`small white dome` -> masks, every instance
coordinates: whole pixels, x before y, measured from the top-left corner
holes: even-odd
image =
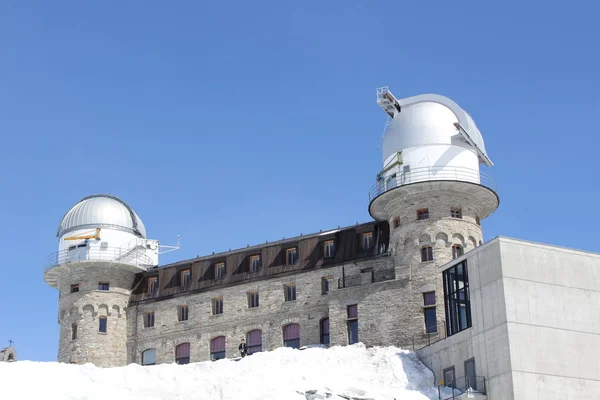
[[[57,237],[61,237],[66,233],[79,229],[94,228],[108,228],[130,232],[141,237],[146,238],[146,232],[144,224],[134,210],[118,197],[102,194],[87,196],[71,208],[62,219],[58,227]]]

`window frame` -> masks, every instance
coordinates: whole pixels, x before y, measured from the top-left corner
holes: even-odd
[[[100,281],[99,283],[98,281],[98,291],[110,291],[110,286],[109,282],[104,281]]]
[[[223,305],[224,307],[223,295],[219,297],[213,298],[211,302],[212,304],[212,314],[213,316],[218,315],[222,315],[223,313]]]
[[[335,241],[334,239],[330,239],[323,242],[323,255],[324,259],[330,259],[334,258],[335,254]]]
[[[444,293],[444,305],[446,321],[446,336],[450,336],[472,327],[472,320],[470,302],[470,291],[467,260],[463,260],[448,268],[442,272]]]
[[[286,249],[286,264],[284,265],[296,265],[298,262],[298,248],[296,247],[291,247]],[[293,263],[290,263],[290,254],[292,255],[292,259]]]
[[[450,214],[451,218],[460,219],[462,219],[462,208],[456,207],[452,207],[450,210]]]
[[[326,318],[322,318],[319,322],[319,326],[320,344],[326,345],[329,346],[330,344],[330,334],[329,317],[324,317]],[[327,333],[324,332],[324,325],[326,321],[327,323]]]
[[[417,220],[425,220],[430,218],[428,217],[430,217],[428,208],[421,208],[423,209],[418,209],[416,210],[417,216]]]
[[[249,258],[249,263],[248,270],[250,273],[254,273],[259,271],[261,267],[261,255],[259,254],[254,254],[256,255],[251,255]],[[252,262],[255,261],[257,262]]]
[[[455,259],[461,257],[463,254],[464,256],[464,248],[462,245],[458,244],[453,244],[451,249],[452,253],[452,259]]]
[[[177,308],[178,322],[182,322],[190,320],[189,319],[189,309],[187,304],[182,304],[177,306]]]
[[[298,300],[297,299],[297,292],[296,285],[295,283],[292,283],[288,284],[284,284],[284,298],[285,302],[289,302]],[[289,299],[288,296],[288,291],[289,293]]]
[[[108,327],[108,321],[106,316],[100,316],[98,319],[99,322],[98,327],[98,333],[107,333]],[[103,324],[104,326],[104,330],[101,328],[103,328]]]
[[[358,320],[359,316],[358,311],[358,304],[347,305],[347,337],[349,345],[355,344],[360,342],[359,337],[359,331]],[[355,310],[355,316],[352,310]]]
[[[188,268],[179,271],[179,279],[180,287],[183,288],[190,286],[192,279],[192,273],[190,268]]]
[[[455,366],[451,366],[444,369],[443,370],[443,378],[444,386],[449,387],[455,388],[456,386]],[[447,372],[452,372],[452,379],[454,379],[450,382],[447,382],[446,380],[446,376]],[[448,385],[448,383],[451,383],[451,385]]]
[[[322,277],[321,280],[321,287],[322,295],[328,295],[329,293],[329,279],[326,277]]]
[[[142,350],[141,357],[141,365],[144,366],[149,366],[156,365],[156,348],[150,348],[143,351]],[[154,355],[154,362],[152,363],[145,363],[145,353],[152,351],[153,351]]]
[[[224,280],[226,273],[226,264],[223,260],[222,262],[218,262],[214,264],[214,275],[215,279],[213,280],[217,281]]]
[[[361,238],[361,242],[362,250],[365,251],[371,250],[373,247],[374,242],[373,239],[373,231],[369,232],[362,233]],[[369,246],[365,246],[365,241],[367,241]]]
[[[262,336],[262,330],[260,329],[254,329],[252,330],[247,332],[246,334],[247,354],[248,356],[263,351]],[[256,344],[251,345],[250,337],[251,336],[249,335],[254,332],[260,332],[260,345]]]
[[[211,361],[216,361],[222,359],[226,359],[226,353],[227,345],[226,336],[222,335],[211,338],[209,345],[210,357]],[[217,351],[213,351],[213,344],[216,340],[222,338],[223,338],[224,344],[224,349],[222,350]]]
[[[191,360],[191,346],[190,342],[185,342],[178,344],[175,348],[175,360],[176,364],[181,365],[189,364]],[[182,357],[178,357],[177,355],[177,351],[180,347],[186,345],[188,349],[187,356]]]
[[[78,336],[78,324],[76,323],[72,323],[71,328],[71,340],[77,340]]]
[[[300,325],[299,323],[289,323],[282,327],[282,336],[284,347],[287,347],[299,349],[300,347],[300,340],[301,336]],[[286,340],[285,332],[287,327],[291,326],[293,325],[297,325],[298,327],[298,336],[296,337],[290,338]]]
[[[75,293],[80,292],[80,284],[76,283],[78,284],[71,284],[70,287],[70,293]]]
[[[427,262],[432,261],[434,260],[433,255],[433,246],[429,244],[421,247],[420,253],[421,258],[421,262]]]
[[[155,315],[154,311],[149,311],[144,313],[144,328],[150,328],[154,327],[155,323]]]
[[[158,292],[158,276],[151,276],[153,277],[148,277],[147,282],[147,293],[154,294]]]
[[[260,304],[259,290],[255,290],[247,293],[248,297],[248,308],[257,308],[261,305]]]

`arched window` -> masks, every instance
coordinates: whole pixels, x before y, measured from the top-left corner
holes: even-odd
[[[248,355],[262,351],[262,330],[253,330],[248,332],[246,336]]]
[[[8,361],[14,361],[14,355],[11,353],[9,353],[7,360]]]
[[[226,358],[226,341],[225,336],[220,336],[212,339],[210,343],[211,360],[213,361]]]
[[[188,364],[190,361],[190,343],[181,343],[183,344],[179,344],[176,348],[176,363],[179,364]]]
[[[284,346],[287,347],[296,348],[296,349],[300,347],[300,328],[299,324],[295,323],[284,326],[283,331],[283,336]]]
[[[320,343],[325,345],[329,345],[330,344],[329,331],[329,318],[323,318],[320,322]]]
[[[156,363],[156,349],[148,349],[142,352],[142,365],[155,365]]]

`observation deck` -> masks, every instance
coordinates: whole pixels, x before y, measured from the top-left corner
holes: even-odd
[[[416,168],[383,177],[369,190],[369,213],[375,220],[383,220],[387,219],[386,207],[394,198],[438,190],[445,190],[470,194],[478,198],[483,206],[481,219],[486,217],[499,207],[499,197],[497,193],[496,183],[492,177],[481,172],[477,169],[462,167],[430,167]]]
[[[75,265],[101,266],[109,268],[117,267],[136,272],[147,269],[153,266],[152,259],[146,255],[144,246],[124,247],[90,246],[82,246],[63,250],[53,253],[47,257],[44,263],[44,278],[47,284],[53,287],[57,287],[57,278],[61,271]]]

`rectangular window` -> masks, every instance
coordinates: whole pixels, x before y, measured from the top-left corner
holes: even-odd
[[[371,232],[367,232],[369,233],[363,233],[362,236],[362,249],[365,250],[369,250],[372,248],[373,244],[373,233]]]
[[[178,321],[187,321],[188,319],[188,306],[186,305],[179,305],[178,308]]]
[[[300,346],[300,328],[299,324],[295,323],[287,325],[283,328],[283,335],[284,347],[296,348],[297,350]]]
[[[214,361],[221,359],[225,359],[226,355],[226,340],[225,336],[220,336],[212,339],[210,344],[211,360]]]
[[[72,326],[72,340],[76,340],[77,338],[77,331],[78,325],[75,323],[73,323]]]
[[[334,244],[334,240],[329,240],[324,242],[324,257],[327,258],[333,258],[334,256],[335,251]]]
[[[428,308],[424,308],[424,317],[426,332],[429,333],[433,333],[437,332],[436,308],[437,307],[426,307]]]
[[[223,314],[223,297],[221,297],[213,299],[212,304],[213,302],[213,315],[216,315]]]
[[[147,328],[154,327],[155,320],[155,316],[154,312],[146,312],[144,316],[144,327]]]
[[[453,388],[456,387],[455,382],[455,371],[454,366],[453,366],[443,370],[444,384],[444,386]]]
[[[288,285],[284,285],[284,291],[285,301],[292,301],[296,300],[296,285],[294,284],[290,284]]]
[[[175,351],[176,355],[176,363],[179,364],[188,364],[190,361],[190,343],[182,343],[177,346]]]
[[[105,317],[99,317],[99,332],[104,333],[108,332],[107,331],[107,318]]]
[[[351,345],[359,342],[358,335],[358,312],[357,305],[351,305],[347,307],[347,312],[348,320],[347,318],[348,338],[348,343]]]
[[[468,275],[467,261],[465,260],[443,271],[444,297],[444,302],[446,321],[446,334],[449,336],[466,329],[472,327],[470,304],[470,299]]]
[[[428,209],[420,209],[418,210],[417,211],[417,220],[424,220],[429,218],[429,213]]]
[[[158,277],[149,277],[148,280],[148,293],[152,294],[156,294],[158,290]]]
[[[462,219],[462,210],[459,208],[451,208],[450,213],[452,218],[455,218]]]
[[[421,250],[421,260],[422,262],[431,261],[433,260],[433,250],[431,246],[423,246]]]
[[[393,228],[397,228],[400,224],[400,219],[399,217],[395,217],[393,220]]]
[[[109,283],[107,282],[99,282],[98,286],[98,290],[104,291],[108,291],[109,289]]]
[[[257,291],[253,291],[248,293],[248,307],[250,308],[254,308],[259,307],[259,292]]]
[[[320,325],[320,343],[325,345],[329,345],[330,344],[329,325],[329,318],[325,318],[321,320]]]
[[[253,255],[255,256],[250,256],[249,263],[249,272],[251,272],[251,273],[259,271],[261,264],[261,260],[260,255]]]
[[[180,271],[180,286],[183,288],[188,286],[191,282],[191,270],[189,269],[184,270]]]
[[[464,253],[463,247],[460,245],[453,245],[452,248],[452,258],[455,259],[463,255]]]
[[[220,263],[215,264],[215,280],[223,280],[225,276],[225,264],[224,262],[220,262]]]
[[[324,277],[321,282],[322,284],[322,295],[327,295],[329,291],[329,281],[328,279]]]
[[[423,293],[424,305],[427,306],[435,306],[436,304],[436,302],[435,291],[433,291],[429,292]]]
[[[295,248],[288,248],[286,251],[286,265],[295,265],[297,262],[297,248],[293,247]]]
[[[72,284],[71,287],[71,293],[74,293],[79,292],[79,284]]]

